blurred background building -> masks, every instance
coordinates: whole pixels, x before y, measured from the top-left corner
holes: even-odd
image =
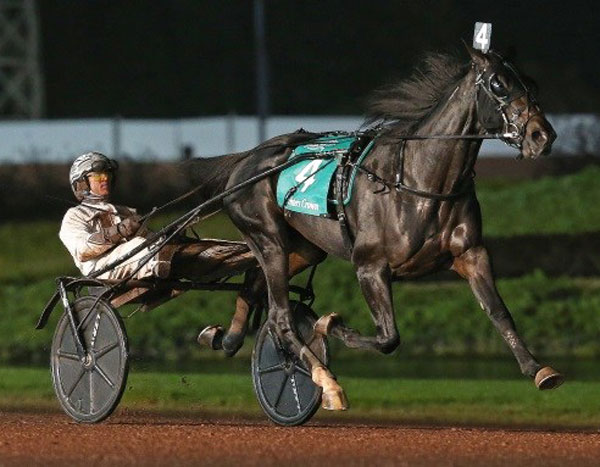
[[[175,0],[131,1],[3,0],[0,9],[0,162],[64,162],[91,148],[136,160],[179,160],[185,148],[202,157],[251,148],[262,139],[302,127],[311,130],[358,130],[363,120],[364,100],[375,87],[408,74],[425,51],[436,50],[462,53],[461,39],[470,44],[474,21],[493,22],[492,48],[511,56],[522,69],[534,76],[540,86],[540,99],[559,135],[554,153],[580,156],[600,153],[600,89],[598,85],[600,41],[600,7],[591,2],[533,1],[484,2],[468,0],[355,2],[271,0]],[[482,156],[511,156],[516,153],[497,141],[484,144]]]

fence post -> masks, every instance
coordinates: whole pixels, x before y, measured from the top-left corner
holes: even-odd
[[[230,111],[226,118],[225,138],[226,138],[225,145],[227,153],[232,153],[236,151],[236,115],[234,111]]]
[[[121,116],[118,115],[113,118],[112,127],[112,156],[116,158],[120,158],[121,154]]]

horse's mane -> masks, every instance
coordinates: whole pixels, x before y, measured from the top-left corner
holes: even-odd
[[[424,119],[428,116],[440,101],[440,99],[454,88],[458,82],[468,72],[469,62],[463,61],[455,55],[443,53],[427,53],[411,75],[407,78],[374,91],[367,100],[367,125],[382,125],[388,129],[387,133],[409,133]]]

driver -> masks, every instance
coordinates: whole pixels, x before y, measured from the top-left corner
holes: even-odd
[[[80,204],[68,210],[63,218],[59,236],[73,258],[75,264],[85,277],[110,264],[143,244],[152,233],[140,224],[141,219],[134,208],[112,204],[110,198],[117,174],[118,166],[117,162],[98,152],[88,152],[78,157],[71,166],[69,177],[72,190]],[[160,248],[158,252],[135,273],[134,280],[151,277],[210,281],[227,275],[240,273],[256,265],[256,261],[245,242],[204,239],[194,239],[181,235]],[[148,246],[135,255],[100,275],[98,279],[118,280],[130,276],[150,253]]]
[[[63,218],[59,236],[82,274],[86,276],[98,271],[142,244],[151,233],[140,223],[141,219],[134,208],[111,204],[110,197],[116,178],[118,167],[117,162],[98,152],[88,152],[78,157],[71,166],[69,177],[72,190],[80,204],[68,210]],[[196,280],[208,282],[244,272],[245,278],[237,296],[235,316],[226,335],[220,325],[206,327],[198,337],[198,342],[214,349],[223,349],[228,356],[234,355],[243,343],[248,325],[248,318],[253,308],[261,302],[266,288],[264,277],[247,245],[243,242],[205,239],[197,239],[181,236],[174,241],[163,246],[132,278],[139,279],[151,277]],[[150,253],[147,246],[134,256],[100,275],[99,279],[117,280],[130,276]],[[146,305],[151,308],[163,302],[162,298],[158,295]]]
[[[102,268],[142,244],[149,234],[148,230],[141,227],[140,218],[135,209],[110,203],[110,197],[116,178],[119,163],[98,152],[88,152],[78,157],[72,164],[69,175],[70,184],[74,194],[80,204],[68,210],[62,221],[59,237],[70,253],[76,265],[83,275],[88,275]],[[169,269],[173,248],[164,248],[140,269],[134,277],[138,279],[150,276],[165,277],[169,276]],[[130,274],[139,264],[140,260],[148,254],[147,248],[100,276],[101,279],[120,279]]]

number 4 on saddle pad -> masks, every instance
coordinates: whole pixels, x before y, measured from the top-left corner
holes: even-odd
[[[328,206],[328,196],[332,179],[338,164],[337,158],[349,152],[357,138],[353,136],[328,135],[296,147],[290,156],[290,160],[302,156],[310,154],[320,158],[303,160],[281,172],[277,186],[277,200],[279,205],[287,210],[305,214],[328,217],[329,213]]]

